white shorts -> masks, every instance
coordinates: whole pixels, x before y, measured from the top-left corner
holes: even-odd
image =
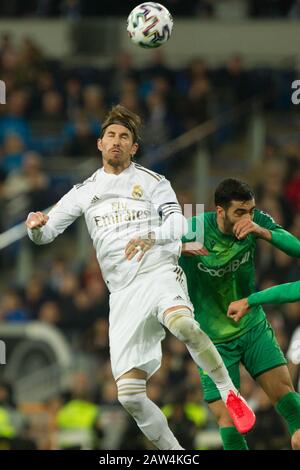
[[[162,325],[163,321],[163,313],[169,308],[183,305],[187,307],[193,312],[193,308],[188,295],[185,274],[179,266],[167,265],[156,269],[150,272],[138,274],[136,278],[124,289],[110,294],[110,302],[109,333],[111,362],[113,377],[117,379],[133,368],[141,369],[147,373],[148,378],[160,367],[162,354],[161,343],[165,336],[165,331]]]

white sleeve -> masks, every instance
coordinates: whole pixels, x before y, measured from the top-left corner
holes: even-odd
[[[182,210],[179,204],[175,193],[169,181],[164,179],[158,183],[152,195],[152,202],[163,222],[161,226],[151,231],[155,233],[156,243],[159,244],[163,244],[175,241],[181,240],[182,236],[188,231],[188,222],[182,214]]]
[[[51,242],[79,217],[83,212],[78,200],[78,190],[74,186],[68,193],[63,196],[60,200],[48,213],[49,219],[45,225],[41,228],[31,229],[27,229],[28,236],[35,244],[46,244]],[[27,216],[29,217],[31,213]]]

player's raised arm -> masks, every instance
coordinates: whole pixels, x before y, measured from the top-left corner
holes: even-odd
[[[49,216],[43,213],[44,212],[33,212],[29,214],[25,224],[28,229],[36,229],[40,228],[46,224],[49,219]]]
[[[41,212],[33,212],[29,214],[25,223],[27,228],[27,232],[30,239],[36,244],[46,244],[51,242],[60,234],[78,217],[82,214],[82,209],[78,201],[78,191],[75,186],[65,195],[62,198],[50,211],[48,215]]]
[[[270,242],[274,246],[290,256],[296,257],[300,257],[300,240],[296,237],[278,225],[270,215],[262,211],[256,210],[255,212],[253,221],[258,228],[257,236],[266,240]]]
[[[153,230],[157,244],[163,244],[180,240],[188,232],[188,224],[186,218],[183,216],[181,207],[178,202],[176,195],[170,183],[167,179],[163,179],[157,186],[154,191],[152,197],[152,203],[156,208],[162,220],[161,226],[156,228]]]
[[[281,228],[277,228],[271,232],[272,237],[271,241],[272,245],[279,249],[285,253],[290,256],[300,258],[300,240],[296,237],[287,231]]]
[[[187,219],[182,215],[182,210],[177,200],[175,192],[173,190],[169,181],[164,178],[164,179],[159,182],[153,192],[151,202],[158,212],[163,222],[160,226],[150,227],[149,232],[145,234],[138,235],[133,239],[129,241],[125,249],[125,255],[128,260],[133,259],[138,252],[140,252],[137,261],[141,261],[145,253],[155,244],[162,245],[176,241],[180,241],[182,237],[187,231]]]

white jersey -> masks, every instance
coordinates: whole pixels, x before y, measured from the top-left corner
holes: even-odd
[[[141,261],[137,263],[137,255],[131,260],[125,259],[125,248],[127,244],[135,235],[146,234],[151,230],[160,226],[171,213],[181,212],[176,196],[169,182],[166,178],[135,163],[131,163],[129,167],[118,175],[106,173],[102,167],[81,184],[74,186],[56,205],[49,213],[49,221],[40,229],[28,230],[29,237],[36,243],[40,244],[49,243],[66,229],[77,217],[84,215],[88,230],[93,242],[102,274],[108,288],[112,292],[122,289],[132,281],[138,273],[150,271],[166,263],[177,264],[181,248],[181,240],[168,241],[162,245],[156,244],[145,254]]]

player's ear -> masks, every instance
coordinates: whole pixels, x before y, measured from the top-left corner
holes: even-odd
[[[131,157],[133,158],[137,152],[139,147],[139,144],[138,143],[134,143],[132,147],[131,153]]]
[[[102,151],[103,147],[102,144],[102,140],[103,139],[99,138],[97,140],[97,147],[99,151]]]
[[[216,207],[216,211],[218,215],[222,215],[224,212],[224,210],[221,206],[217,205]]]

